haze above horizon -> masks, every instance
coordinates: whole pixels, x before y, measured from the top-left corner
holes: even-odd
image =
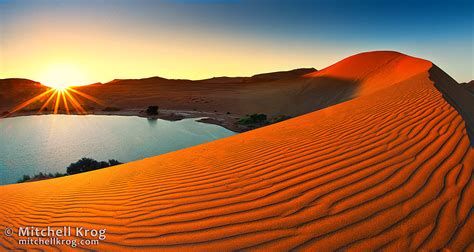
[[[217,0],[173,0],[151,1],[147,0],[127,1],[123,0],[109,1],[70,1],[44,0],[40,1],[12,0],[0,0],[0,78],[27,78],[47,84],[81,85],[109,81],[113,79],[141,78],[153,76],[173,78],[202,79],[219,76],[250,76],[254,74],[306,67],[324,68],[346,57],[363,51],[392,50],[430,60],[444,70],[460,83],[474,79],[473,52],[473,5],[472,1],[398,1],[385,1],[381,3],[372,0],[316,1],[265,0],[261,1]]]

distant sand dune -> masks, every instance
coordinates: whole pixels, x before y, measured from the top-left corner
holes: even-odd
[[[160,249],[213,251],[242,249],[267,251],[296,250],[318,251],[341,250],[366,251],[379,249],[397,251],[432,250],[443,248],[457,251],[474,250],[473,183],[474,151],[469,142],[463,118],[444,99],[429,77],[430,62],[391,52],[374,52],[354,56],[321,71],[305,76],[311,78],[325,77],[358,80],[356,98],[321,110],[273,125],[206,144],[111,168],[52,180],[3,186],[0,196],[0,227],[37,226],[82,226],[92,228],[107,228],[107,239],[91,249],[114,251],[122,249],[153,250]],[[20,248],[11,238],[0,236],[0,249]],[[40,245],[39,249],[52,249]]]

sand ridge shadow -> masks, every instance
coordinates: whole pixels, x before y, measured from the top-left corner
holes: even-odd
[[[434,85],[442,94],[444,99],[454,108],[455,108],[464,120],[467,134],[469,138],[471,147],[474,147],[474,93],[470,92],[467,88],[462,85],[458,83],[450,76],[438,67],[433,64],[429,71],[429,77],[431,81],[433,81]]]

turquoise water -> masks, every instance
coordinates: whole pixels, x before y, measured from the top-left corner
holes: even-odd
[[[40,172],[46,173],[65,172],[67,166],[83,157],[89,157],[98,160],[116,159],[122,162],[128,162],[177,150],[236,134],[220,126],[196,122],[197,119],[186,119],[174,122],[162,120],[149,120],[145,118],[126,116],[106,116],[92,115],[88,116],[66,115],[41,115],[0,119],[0,184],[16,183],[24,174],[33,175]]]

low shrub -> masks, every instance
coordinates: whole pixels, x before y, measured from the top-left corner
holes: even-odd
[[[45,173],[39,172],[41,173],[36,174],[32,177],[29,175],[23,175],[23,177],[16,182],[20,183],[40,180],[61,177],[74,174],[100,169],[108,167],[123,164],[115,159],[111,159],[107,161],[99,161],[89,158],[84,157],[74,163],[71,163],[67,168],[67,173]]]
[[[157,106],[149,106],[146,111],[147,115],[158,115],[159,113],[159,107]]]
[[[37,174],[36,174],[32,177],[31,177],[28,175],[23,175],[23,177],[17,181],[17,183],[21,183],[25,182],[41,180],[53,178],[62,177],[67,175],[68,174],[60,173],[58,172],[53,174],[51,173],[45,174],[41,172]]]
[[[74,174],[90,171],[104,168],[116,165],[121,164],[119,161],[112,159],[107,162],[108,161],[98,161],[91,158],[84,157],[76,162],[75,163],[71,163],[67,168],[67,174],[71,175]]]
[[[268,123],[267,119],[267,115],[263,114],[251,114],[253,115],[248,115],[238,120],[238,123],[244,125],[263,125]]]
[[[291,118],[291,116],[281,115],[279,115],[277,116],[273,118],[272,117],[271,123],[276,123],[287,120]]]

